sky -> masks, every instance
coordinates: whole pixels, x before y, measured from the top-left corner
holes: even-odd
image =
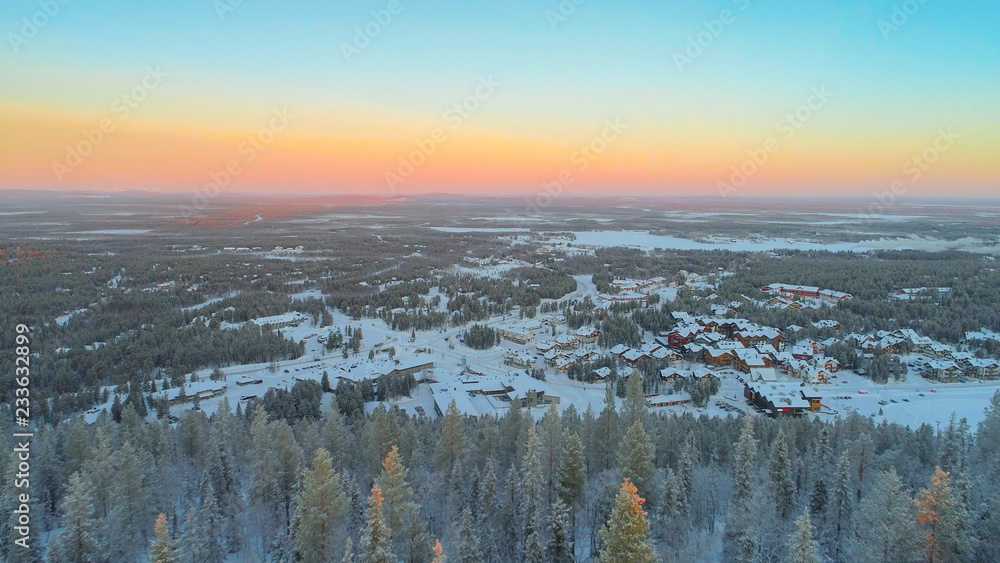
[[[191,191],[398,195],[440,192],[473,194],[807,196],[994,196],[1000,194],[1000,8],[993,1],[890,0],[807,2],[785,0],[639,1],[575,0],[550,1],[332,0],[174,0],[170,2],[90,0],[6,0],[0,11],[0,188]]]

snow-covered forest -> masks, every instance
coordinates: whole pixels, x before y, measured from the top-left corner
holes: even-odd
[[[994,397],[985,421],[976,429],[957,419],[938,430],[926,425],[914,430],[857,416],[832,420],[653,416],[647,410],[635,377],[618,407],[611,392],[601,412],[550,409],[538,422],[516,405],[502,418],[466,419],[453,408],[436,421],[421,420],[381,409],[366,417],[346,418],[335,409],[324,417],[309,416],[293,424],[269,416],[261,406],[249,413],[225,407],[209,418],[201,411],[188,411],[177,425],[144,422],[127,405],[118,424],[105,414],[91,426],[76,418],[37,434],[32,481],[39,529],[47,530],[28,556],[8,544],[0,546],[3,561],[47,560],[52,562],[389,561],[514,561],[971,562],[1000,561],[1000,394]],[[5,491],[16,467],[7,447],[0,456]]]

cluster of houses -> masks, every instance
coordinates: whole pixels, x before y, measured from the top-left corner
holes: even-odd
[[[978,358],[974,353],[958,351],[952,346],[939,343],[928,337],[921,336],[911,329],[900,329],[893,331],[879,331],[872,335],[861,335],[853,333],[846,336],[844,340],[854,345],[862,355],[868,356],[876,354],[898,354],[908,350],[921,355],[921,359],[916,362],[916,367],[920,367],[925,378],[942,382],[955,382],[961,377],[989,380],[997,379],[1000,371],[1000,361],[992,358]]]
[[[617,345],[610,350],[611,354],[631,366],[646,360],[655,360],[673,362],[679,361],[683,358],[679,353],[671,349],[660,341],[646,343],[638,348],[632,348],[621,344]]]
[[[603,312],[616,303],[646,303],[649,299],[649,290],[665,286],[670,283],[666,278],[659,276],[644,280],[624,279],[612,280],[611,285],[617,292],[610,294],[604,293],[597,295],[595,302],[595,312]]]
[[[843,292],[811,286],[805,286],[779,283],[775,283],[764,287],[760,290],[773,296],[769,301],[765,302],[764,306],[773,308],[810,311],[814,311],[824,306],[835,305],[843,301],[851,299],[853,295]]]
[[[601,355],[596,345],[601,333],[597,328],[590,326],[584,326],[571,333],[563,334],[552,340],[537,342],[536,347],[536,353],[549,365],[555,367],[558,372],[563,373],[576,361],[594,361]],[[534,364],[533,358],[527,366],[517,363],[531,357],[527,352],[520,354],[515,352],[512,359],[508,353],[507,364],[519,367],[528,367]]]

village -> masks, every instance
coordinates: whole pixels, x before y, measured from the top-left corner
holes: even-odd
[[[224,398],[233,407],[260,399],[271,388],[289,389],[299,381],[328,381],[332,391],[344,382],[377,382],[386,376],[412,376],[416,385],[410,395],[365,403],[365,412],[393,405],[416,417],[440,417],[452,403],[466,416],[501,416],[515,403],[540,418],[551,403],[562,411],[571,405],[579,412],[602,409],[609,386],[655,364],[659,378],[645,385],[647,402],[653,413],[719,416],[841,416],[856,412],[870,417],[912,425],[946,422],[951,415],[975,419],[997,387],[1000,362],[924,337],[909,329],[844,334],[836,321],[816,321],[814,327],[838,334],[820,341],[795,336],[803,327],[769,327],[738,317],[747,300],[717,305],[708,278],[683,271],[669,279],[665,275],[643,280],[615,279],[610,293],[601,293],[583,276],[577,276],[578,290],[559,301],[593,302],[595,314],[608,315],[620,303],[644,309],[653,295],[669,301],[685,290],[700,294],[708,315],[672,311],[674,329],[656,334],[644,333],[641,345],[601,347],[599,326],[569,327],[562,312],[542,313],[527,319],[514,314],[495,317],[481,324],[495,329],[499,343],[483,351],[468,347],[461,338],[467,326],[409,333],[392,329],[382,318],[355,320],[333,310],[333,327],[319,328],[314,317],[297,311],[248,321],[305,344],[306,355],[276,364],[226,367],[224,381],[214,381],[208,368],[192,374],[184,387],[159,391],[171,406],[172,421],[189,407],[214,412]],[[821,310],[852,298],[848,293],[814,287],[774,283],[760,289],[772,298],[751,304],[759,307]],[[845,369],[831,351],[837,348],[863,358],[883,357],[894,368],[895,378],[878,385],[862,370]],[[363,329],[364,337],[358,353],[349,357],[341,350],[329,350],[325,345],[333,332],[343,333]],[[703,380],[712,389],[711,396],[693,399],[692,390]],[[111,406],[111,400],[87,413],[90,420]],[[992,337],[992,332],[969,333],[969,339]],[[327,393],[323,409],[333,408],[333,393]]]

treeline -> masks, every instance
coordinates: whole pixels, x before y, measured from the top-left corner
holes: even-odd
[[[452,405],[440,420],[415,419],[381,407],[368,417],[345,418],[337,408],[322,417],[272,418],[262,405],[248,413],[224,406],[211,416],[188,410],[177,424],[143,422],[127,405],[118,424],[103,414],[94,425],[75,418],[59,425],[35,428],[32,473],[32,519],[37,539],[56,527],[62,532],[45,546],[36,540],[29,552],[13,547],[11,534],[0,535],[0,558],[6,561],[69,561],[133,561],[169,554],[171,561],[213,563],[229,559],[261,561],[431,561],[436,547],[450,559],[462,561],[661,561],[849,562],[902,561],[981,562],[998,560],[1000,520],[1000,393],[976,433],[963,421],[913,430],[856,416],[833,420],[650,416],[638,386],[630,386],[624,401],[616,401],[610,389],[600,412],[550,409],[539,421],[516,406],[501,418],[463,418]],[[16,469],[10,446],[0,449],[0,484],[10,500]],[[0,525],[9,530],[11,510],[2,510]],[[3,435],[11,436],[10,416],[1,417]]]
[[[476,350],[483,350],[491,348],[500,343],[500,336],[498,331],[486,325],[475,324],[463,333],[463,337],[465,345]]]

